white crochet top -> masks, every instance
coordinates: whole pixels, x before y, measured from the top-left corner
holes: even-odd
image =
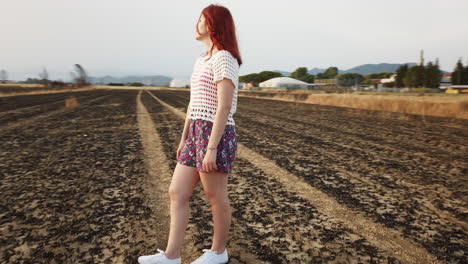
[[[218,102],[217,97],[217,87],[216,82],[227,78],[231,79],[235,87],[235,91],[233,96],[232,105],[226,125],[236,125],[233,116],[236,111],[237,105],[238,81],[239,64],[236,58],[227,50],[219,50],[209,58],[209,55],[201,54],[197,59],[191,77],[190,100],[189,107],[191,107],[190,119],[201,119],[214,122]]]

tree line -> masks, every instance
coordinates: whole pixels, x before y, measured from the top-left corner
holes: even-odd
[[[397,69],[396,74],[395,83],[395,87],[399,88],[406,87],[410,87],[417,88],[421,87],[432,88],[439,88],[442,77],[442,71],[440,70],[438,61],[437,59],[435,63],[429,61],[426,66],[422,65],[416,65],[409,68],[407,64],[402,65]]]
[[[453,85],[468,85],[468,62],[466,66],[463,66],[461,59],[459,59],[452,74],[451,80]]]
[[[27,80],[18,82],[18,83],[33,84],[42,84],[46,87],[61,86],[65,86],[68,84],[60,80],[54,81],[50,80],[48,70],[44,67],[38,75],[39,78],[27,78]],[[88,79],[88,75],[83,67],[79,64],[74,64],[75,72],[70,72],[71,77],[72,81],[71,83],[76,87],[82,87],[87,86],[91,84]],[[0,82],[6,82],[8,79],[8,74],[6,70],[2,69],[0,72]]]
[[[279,72],[269,71],[263,71],[259,73],[255,73],[244,75],[239,77],[239,82],[251,83],[255,86],[258,86],[261,82],[277,77],[289,77],[309,83],[313,83],[317,79],[331,79],[335,78],[338,74],[338,68],[333,66],[326,69],[323,73],[319,73],[316,75],[312,75],[308,73],[308,67],[299,67],[293,72],[289,76],[285,76]]]
[[[288,76],[285,76],[279,72],[269,71],[263,71],[259,73],[255,73],[244,75],[239,77],[239,82],[251,83],[256,87],[262,82],[276,77],[289,77],[309,83],[312,83],[320,79],[337,79],[337,84],[341,86],[346,86],[348,87],[359,84],[373,84],[373,79],[389,78],[395,74],[394,72],[373,73],[366,76],[356,73],[348,73],[338,74],[338,67],[329,67],[324,72],[313,75],[309,74],[307,67],[299,67]],[[423,63],[410,67],[406,64],[400,65],[396,72],[395,82],[386,84],[398,88],[409,87],[416,88],[420,87],[433,88],[439,88],[443,75],[440,69],[438,59],[434,62],[430,61],[425,65]],[[463,84],[468,85],[468,63],[464,67],[460,58],[452,74],[452,85]]]

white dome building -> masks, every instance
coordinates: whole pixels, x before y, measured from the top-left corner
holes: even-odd
[[[308,86],[313,84],[309,84],[305,82],[293,78],[287,77],[277,77],[270,79],[263,82],[259,83],[259,87],[283,88],[285,88],[289,90],[300,89],[304,89],[304,90],[308,89]]]
[[[191,82],[190,77],[177,77],[170,81],[169,87],[180,87],[184,88],[186,87],[190,87]]]

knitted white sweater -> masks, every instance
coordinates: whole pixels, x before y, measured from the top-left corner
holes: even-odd
[[[236,111],[237,105],[238,81],[239,64],[236,58],[227,50],[220,50],[210,57],[208,55],[200,55],[197,59],[191,77],[190,100],[189,107],[191,107],[190,119],[201,119],[214,122],[218,102],[217,97],[217,87],[216,82],[223,80],[225,78],[231,79],[235,87],[235,91],[233,97],[232,106],[227,121],[227,125],[236,125],[233,116]]]

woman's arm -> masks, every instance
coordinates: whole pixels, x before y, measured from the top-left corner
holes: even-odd
[[[229,51],[221,50],[216,53],[217,55],[214,59],[212,68],[213,72],[213,80],[217,87],[217,111],[216,111],[206,153],[202,165],[203,169],[209,172],[214,170],[218,170],[216,162],[217,152],[217,148],[224,133],[231,109],[236,90],[236,84],[233,82],[237,81],[239,66],[237,61]]]
[[[217,98],[218,104],[217,109],[214,120],[210,138],[208,145],[208,149],[216,149],[219,143],[224,132],[232,105],[235,89],[233,82],[229,79],[225,78],[217,84]]]

